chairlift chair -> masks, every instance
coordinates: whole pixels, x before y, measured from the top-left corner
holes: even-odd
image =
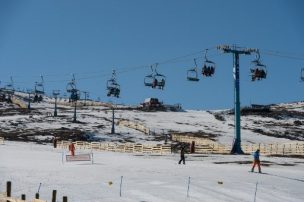
[[[114,71],[113,69],[112,78],[107,81],[107,87],[108,93],[107,91],[107,96],[110,97],[110,96],[119,98],[120,92],[120,85],[117,83],[116,78],[116,74],[115,70]]]
[[[251,73],[251,77],[252,79],[250,80],[254,81],[264,79],[266,79],[267,75],[267,69],[265,65],[260,62],[260,55],[258,51],[257,53],[257,57],[256,59],[252,61],[253,67],[250,69]]]
[[[144,81],[144,85],[150,87],[152,87],[154,79],[154,77],[151,73],[150,75],[145,76]]]
[[[210,77],[214,75],[216,66],[214,62],[212,61],[207,59],[207,53],[208,49],[206,49],[205,54],[205,59],[202,69],[202,75],[206,77]]]
[[[11,82],[8,84],[4,86],[4,91],[8,94],[14,94],[15,90],[14,87],[14,83],[12,77],[10,77]]]
[[[154,74],[154,70],[152,65],[150,66],[152,73],[146,76],[145,75],[144,81],[144,85],[148,87],[153,87],[155,83],[153,82],[155,81]]]
[[[72,81],[73,82],[69,82],[67,85],[66,90],[68,93],[72,93],[74,90],[75,88],[76,90],[76,84]]]
[[[8,84],[4,87],[4,91],[8,94],[14,94],[14,92],[15,90],[13,85],[12,84]]]
[[[118,98],[120,94],[120,86],[115,80],[111,79],[107,81],[107,91],[108,89],[107,96],[109,97],[111,96],[116,97]]]
[[[187,80],[190,81],[195,81],[195,82],[199,81],[197,70],[197,66],[196,59],[194,59],[195,67],[193,69],[189,69],[187,72]]]
[[[70,98],[72,101],[76,101],[80,99],[80,91],[76,89],[73,89],[71,92]]]
[[[35,85],[35,94],[44,94],[44,88],[43,84],[39,83],[36,82]]]
[[[145,86],[151,87],[154,88],[163,89],[165,85],[166,77],[163,75],[158,73],[156,69],[158,65],[156,62],[155,67],[154,69],[152,64],[151,67],[152,73],[148,75],[144,78],[144,82]]]
[[[301,81],[304,81],[304,68],[302,68],[301,71]]]
[[[72,101],[76,101],[80,99],[80,92],[76,87],[75,77],[73,73],[73,77],[71,81],[69,82],[68,83],[66,87],[66,90],[69,94],[70,92],[70,100]]]
[[[76,85],[74,73],[72,76],[72,80],[69,82],[68,83],[66,87],[66,91],[69,93],[73,93],[76,88]]]
[[[34,90],[35,94],[43,95],[45,93],[44,90],[44,83],[43,76],[41,76],[41,82],[35,82],[35,92]]]
[[[154,76],[153,86],[151,86],[155,88],[158,87],[158,89],[163,89],[165,85],[166,77],[163,75],[156,72],[156,74]]]

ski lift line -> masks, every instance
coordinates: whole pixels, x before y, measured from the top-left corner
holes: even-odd
[[[193,59],[200,60],[198,59],[202,59],[205,57],[201,56],[197,56],[199,57],[184,59],[182,59],[170,62],[171,65],[172,64],[176,64],[180,63],[185,62],[193,61]],[[220,53],[216,54],[212,54],[211,57],[216,57],[223,54],[224,53]],[[169,64],[169,63],[165,63],[168,64]]]
[[[263,54],[276,56],[281,57],[289,58],[291,59],[304,60],[304,55],[302,52],[301,54],[297,53],[286,52],[273,50],[262,49],[258,49],[261,51],[259,52],[263,52]]]
[[[304,60],[304,57],[298,56],[289,55],[285,53],[278,51],[267,50],[259,49],[261,53],[274,56],[285,58],[300,60]],[[195,52],[185,55],[166,60],[162,61],[157,64],[167,64],[172,63],[176,64],[176,63],[188,61],[188,59],[183,59],[203,52],[207,49],[203,49],[205,50]],[[97,78],[104,77],[111,75],[109,73],[100,75],[96,75],[96,73],[101,72],[106,72],[103,70],[101,71],[88,72],[80,73],[75,73],[75,75],[83,75],[88,74],[86,75],[94,74],[93,76],[81,77],[76,80],[84,80]],[[124,68],[119,68],[116,73],[122,74],[130,72],[139,69],[150,67],[150,65],[140,65],[140,66]],[[43,74],[45,79],[45,77],[48,77],[63,76],[70,75],[70,73],[65,73],[67,74]],[[65,80],[58,80],[44,81],[45,83],[54,82],[63,82],[70,81],[67,79],[63,79]],[[221,55],[225,53],[220,52],[219,54],[218,52],[213,54],[208,54],[208,57],[216,57]],[[15,83],[20,84],[29,83],[27,82],[21,81],[13,82]],[[207,47],[208,51],[212,50],[217,47],[210,47],[212,48],[208,48]],[[195,59],[200,59],[204,57],[200,56]],[[13,76],[16,77],[24,77],[22,76]],[[5,81],[2,83],[11,83],[9,82],[5,82]],[[35,77],[39,77],[37,76],[32,76]]]
[[[264,49],[259,49],[263,54],[275,56],[285,58],[300,60],[304,60],[304,56],[299,55],[295,53],[285,53],[281,51],[277,51]],[[205,48],[204,50],[195,52],[185,55],[166,60],[159,62],[159,64],[178,63],[178,59],[186,58],[200,53],[206,50]],[[149,67],[149,65],[141,65],[141,66],[125,68],[119,68],[117,72],[121,73],[128,72],[134,69],[138,69],[145,68]],[[70,73],[65,73],[67,74],[43,74],[44,77],[54,77],[70,75]],[[79,73],[75,73],[75,75],[95,74],[101,72],[106,72],[103,70],[101,71],[87,72]],[[14,77],[27,77],[29,76],[21,75],[14,75]],[[212,48],[208,48],[207,47],[208,51],[213,49],[217,47],[210,47]],[[209,57],[211,57],[219,54],[210,55],[209,53]],[[85,79],[88,78],[92,78],[90,77],[84,77]],[[197,57],[197,59],[201,58],[203,57]],[[37,76],[31,76],[34,77],[39,77]],[[22,83],[20,82],[15,82],[18,83]],[[219,53],[222,54],[224,53]]]
[[[33,75],[28,75],[30,76],[26,75],[15,75],[12,77],[17,78],[25,78],[23,77],[30,78],[39,78],[37,77],[41,78],[42,75],[44,78],[47,77],[52,77],[65,76],[69,76],[70,74],[71,73],[67,73],[65,74],[49,74]]]
[[[96,78],[102,78],[107,76],[111,74],[105,74],[103,75],[99,75],[84,77],[77,78],[77,80],[86,80]],[[69,79],[64,79],[60,80],[44,80],[44,84],[50,83],[63,82],[67,82],[71,80]],[[32,82],[30,81],[18,81],[14,82],[14,84],[27,84]],[[12,82],[2,81],[2,83],[6,84],[10,84]]]
[[[27,82],[23,81],[19,81],[15,82],[14,80],[14,84],[23,84],[30,83],[30,81]],[[6,84],[11,84],[11,82],[9,81],[1,81],[1,83]]]
[[[179,59],[184,58],[191,57],[191,56],[199,54],[205,51],[205,49],[203,50],[194,52],[186,55],[180,56],[170,59],[159,62],[158,64],[166,64]],[[216,47],[215,47],[211,47],[206,49],[211,50],[216,49]]]
[[[163,64],[167,64],[183,62],[188,61],[193,59],[194,58],[188,59],[184,59],[185,58],[200,54],[201,53],[205,50],[201,50],[203,51],[199,51],[195,52],[185,55],[177,57],[160,62],[156,63],[154,63],[154,65],[156,64],[160,65]],[[119,71],[116,71],[120,73],[129,72],[129,70],[133,69],[150,68],[151,68],[151,65],[141,65],[141,66],[130,68]],[[217,53],[210,56],[219,55],[224,54],[222,53]],[[208,49],[209,50],[215,49],[217,47],[213,47]],[[198,57],[197,57],[194,59],[198,59],[203,58],[200,56]],[[183,59],[183,60],[179,60],[179,59]]]
[[[200,53],[203,51],[199,51],[193,53],[177,57],[160,62],[157,64],[164,64],[175,63],[179,63],[174,61],[176,60],[192,56]],[[124,73],[139,69],[150,67],[150,65],[140,65],[140,66],[124,68],[118,68],[116,72],[120,73]],[[82,77],[81,77],[76,80],[80,80],[93,78],[97,78],[96,73],[103,72],[105,72],[105,70],[101,70],[103,71],[86,72],[80,73],[75,73],[75,75],[87,75],[94,74],[94,76]],[[70,73],[65,73],[67,74],[43,74],[44,77],[49,77],[66,76],[70,76]],[[100,77],[104,77],[108,75],[110,74],[104,74]],[[50,81],[52,82],[58,82],[54,80],[54,81]],[[38,77],[36,76],[31,76],[34,77]],[[19,76],[22,77],[24,76]],[[63,80],[66,81],[68,80]]]
[[[121,74],[122,74],[134,71],[145,68],[149,68],[151,66],[149,65],[143,65],[134,67],[127,68],[123,68],[125,69],[121,68],[117,70],[116,69],[116,73]]]
[[[277,54],[281,54],[285,55],[294,56],[302,57],[302,58],[304,57],[304,53],[297,53],[293,52],[279,51],[275,50],[263,49],[259,49],[264,52],[269,52]]]
[[[106,77],[112,74],[104,74],[102,75],[96,75],[92,76],[82,77],[77,78],[77,80],[83,80],[96,79]]]
[[[262,54],[278,57],[291,59],[298,60],[304,60],[304,57],[301,57],[289,55],[285,55],[271,52],[268,52],[260,51],[264,53]]]
[[[97,78],[102,78],[110,75],[113,73],[105,73],[107,74],[102,74],[98,75],[94,74],[94,76],[81,77],[77,78],[77,82],[79,80],[85,80]],[[52,82],[66,82],[71,80],[69,79],[66,79],[62,80],[55,80],[45,81],[46,83],[50,82],[54,83]],[[74,75],[76,75],[75,73]]]
[[[180,56],[157,63],[160,64],[179,63],[174,61],[176,60],[189,57],[203,52],[205,50],[201,50],[201,51],[194,52],[186,55]],[[135,70],[150,67],[150,65],[140,65],[140,66],[124,68],[119,68],[117,72],[120,73],[125,73],[130,72],[133,70]],[[75,75],[94,74],[94,76],[82,77],[81,77],[76,80],[84,80],[93,78],[97,78],[99,77],[95,74],[101,71],[94,71],[96,72],[75,73]],[[66,76],[71,74],[69,73],[65,73],[67,74],[43,74],[44,77],[51,77]],[[63,82],[70,81],[66,79],[64,80],[60,80],[46,81],[49,82]],[[215,47],[211,47],[207,49],[210,50],[217,48]],[[105,74],[100,77],[104,77],[108,75],[110,74]],[[36,76],[31,76],[34,77],[38,77]],[[102,71],[103,73],[104,71],[104,70]],[[22,77],[24,76],[19,76]],[[19,81],[18,83],[20,83]]]

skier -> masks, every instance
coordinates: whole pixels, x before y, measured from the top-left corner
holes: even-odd
[[[54,136],[53,139],[53,147],[56,148],[57,148],[57,137]]]
[[[69,146],[69,151],[70,151],[72,156],[76,155],[75,154],[75,147],[72,141]]]
[[[181,152],[180,155],[181,153],[181,158],[178,164],[181,164],[182,160],[184,165],[185,165],[185,149],[183,145],[181,148]]]
[[[252,172],[254,172],[254,169],[257,164],[259,171],[260,174],[261,172],[260,161],[259,157],[260,155],[260,151],[258,148],[253,154],[254,159],[253,164],[251,171]]]

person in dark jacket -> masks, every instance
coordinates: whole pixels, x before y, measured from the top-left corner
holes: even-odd
[[[260,151],[258,148],[253,154],[254,159],[253,164],[251,171],[252,172],[254,172],[254,169],[257,164],[259,171],[260,174],[261,172],[260,161],[259,156],[260,158]]]
[[[183,147],[182,146],[181,151],[180,155],[181,153],[181,158],[179,162],[180,165],[183,160],[183,164],[185,164],[185,148]]]
[[[54,136],[52,142],[53,140],[53,147],[56,148],[57,148],[57,137]]]

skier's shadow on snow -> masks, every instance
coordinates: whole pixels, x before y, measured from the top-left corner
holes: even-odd
[[[300,179],[292,178],[284,176],[282,176],[274,174],[266,173],[262,173],[264,174],[272,176],[281,178],[286,179],[297,181],[302,182],[304,182],[304,180]]]

